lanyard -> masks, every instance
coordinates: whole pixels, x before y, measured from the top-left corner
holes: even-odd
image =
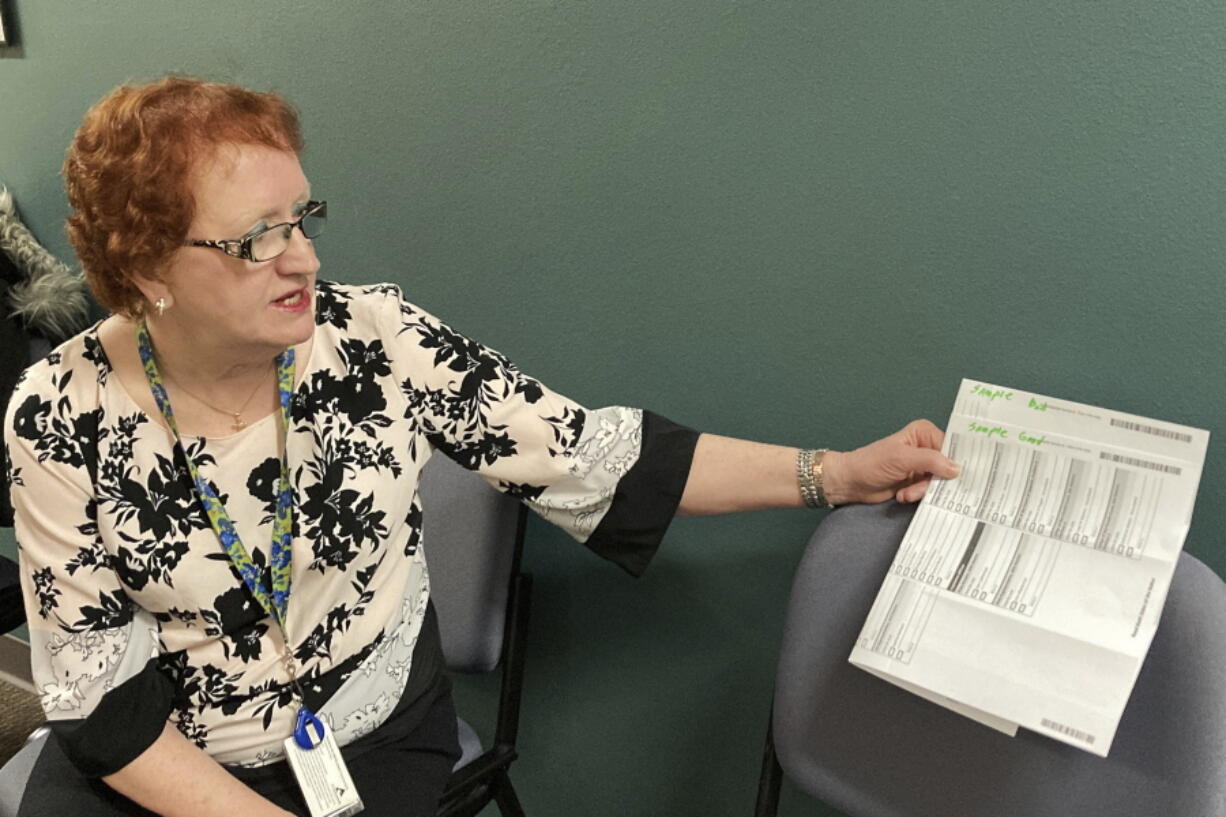
[[[257,602],[278,624],[289,645],[286,621],[287,604],[291,589],[292,522],[292,499],[285,447],[290,422],[289,409],[294,377],[294,349],[288,349],[277,357],[277,372],[283,441],[270,555],[271,588],[265,588],[259,567],[253,563],[219,497],[203,477],[182,442],[166,390],[159,372],[147,328],[143,320],[137,324],[137,338],[140,355],[151,391],[184,456],[197,493],[211,524],[228,556]]]
[[[299,747],[309,751],[325,739],[325,725],[305,706],[303,692],[294,670],[286,619],[288,601],[291,589],[292,522],[292,498],[287,461],[287,441],[290,422],[289,408],[293,390],[295,352],[291,347],[279,355],[276,362],[281,422],[282,446],[270,556],[271,588],[265,588],[260,569],[252,561],[219,497],[204,478],[183,444],[166,390],[157,366],[150,337],[145,322],[141,319],[136,328],[138,347],[148,383],[160,410],[172,432],[187,464],[197,494],[224,549],[250,591],[260,605],[278,624],[286,648],[285,665],[299,703],[293,737]],[[315,730],[315,738],[311,737],[310,730]]]

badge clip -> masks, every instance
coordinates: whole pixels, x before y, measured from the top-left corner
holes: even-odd
[[[293,734],[295,741],[299,747],[305,750],[311,750],[325,739],[326,729],[322,721],[305,707],[301,707],[298,712]],[[317,736],[313,742],[309,730],[313,727]]]

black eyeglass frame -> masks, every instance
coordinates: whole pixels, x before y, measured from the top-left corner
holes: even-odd
[[[263,259],[255,259],[252,254],[253,243],[268,232],[289,226],[291,237],[293,228],[299,228],[307,239],[318,237],[319,233],[314,236],[308,236],[303,223],[307,217],[314,216],[327,220],[327,201],[307,201],[302,213],[295,220],[272,225],[242,239],[212,241],[214,240],[187,240],[183,246],[202,247],[216,249],[230,256],[255,263],[272,260],[285,253],[285,249],[273,256]],[[286,249],[290,246],[287,240]]]

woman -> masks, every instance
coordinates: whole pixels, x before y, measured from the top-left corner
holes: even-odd
[[[346,286],[321,282],[312,242],[327,217],[299,165],[302,142],[293,110],[277,96],[182,77],[117,89],[89,111],[68,153],[69,232],[96,298],[114,314],[26,372],[5,421],[36,682],[56,736],[38,763],[24,813],[147,813],[171,815],[307,813],[284,755],[329,739],[339,746],[368,814],[431,814],[458,751],[424,560],[416,479],[427,457],[437,448],[635,574],[643,571],[673,515],[920,498],[931,475],[953,477],[958,467],[939,453],[941,432],[923,420],[858,451],[817,453],[699,434],[651,413],[617,406],[591,412],[521,373],[502,356],[458,334],[402,298],[396,286]]]

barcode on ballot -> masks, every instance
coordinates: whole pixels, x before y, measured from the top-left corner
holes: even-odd
[[[1111,418],[1109,423],[1113,426],[1176,440],[1185,443],[1192,443],[1192,435],[1177,431],[1115,418]]]
[[[1045,727],[1093,746],[1095,742],[1095,736],[1091,734],[1064,725],[1050,720],[1046,718],[1041,718],[1041,724]]]
[[[1100,458],[1122,464],[1145,468],[1159,472],[1177,475],[1181,475],[1182,471],[1180,467],[1153,462],[1132,457],[1105,452],[1100,452]]]

